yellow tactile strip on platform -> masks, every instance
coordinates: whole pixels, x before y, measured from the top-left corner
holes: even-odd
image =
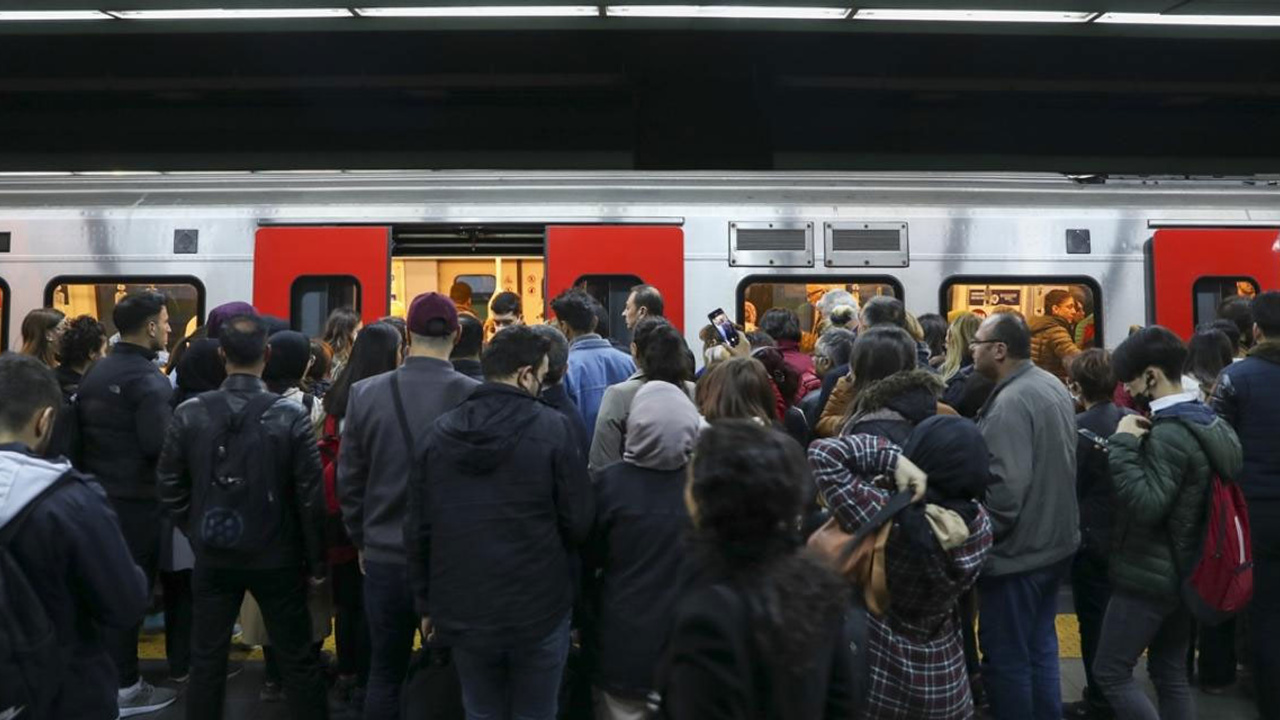
[[[1076,616],[1072,614],[1059,614],[1056,618],[1056,625],[1059,642],[1059,656],[1063,658],[1081,658],[1080,641]],[[165,658],[164,637],[163,632],[143,633],[139,642],[139,658],[147,660],[160,660]],[[238,660],[261,660],[262,656],[260,648],[238,649],[244,647],[233,644],[231,658]],[[334,638],[332,632],[324,641],[324,649],[334,652]]]

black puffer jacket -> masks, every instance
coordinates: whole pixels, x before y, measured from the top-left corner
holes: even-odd
[[[434,422],[419,462],[427,471],[409,479],[409,522],[406,532],[409,571],[418,612],[431,616],[441,641],[477,646],[538,641],[546,636],[567,616],[574,598],[576,547],[587,539],[593,519],[593,500],[585,459],[563,414],[517,387],[488,382],[478,387],[466,401]]]
[[[154,362],[156,353],[134,344],[119,341],[108,355],[95,363],[81,379],[77,392],[77,404],[83,469],[95,476],[111,498],[156,500],[156,467],[172,412],[169,402],[173,387]]]
[[[248,557],[238,553],[201,548],[196,538],[191,538],[199,561],[210,566],[265,569],[295,567],[307,569],[312,577],[324,577],[324,504],[322,467],[309,412],[301,403],[279,397],[262,415],[262,422],[273,443],[277,472],[273,478],[249,478],[252,483],[276,483],[279,512],[283,513],[280,537],[271,550]],[[212,419],[204,402],[198,397],[185,402],[175,410],[158,468],[161,500],[179,528],[186,530],[189,538],[194,483],[208,482],[208,469],[212,461],[214,429]],[[238,413],[257,395],[267,392],[265,384],[258,377],[236,373],[228,377],[217,392],[224,394],[233,413]]]
[[[1280,340],[1269,340],[1254,347],[1247,358],[1224,369],[1215,385],[1211,405],[1214,411],[1228,422],[1238,434],[1243,450],[1243,468],[1240,478],[1241,488],[1250,504],[1261,501],[1280,502],[1280,422]]]
[[[903,445],[915,426],[924,420],[937,414],[939,409],[937,399],[944,386],[937,375],[930,371],[917,369],[898,373],[869,385],[857,394],[857,412],[841,434],[869,434],[886,438],[898,445]]]

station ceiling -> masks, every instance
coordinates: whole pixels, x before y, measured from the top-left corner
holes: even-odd
[[[933,0],[885,0],[845,7],[851,16],[835,20],[614,17],[558,18],[424,18],[198,19],[5,20],[5,12],[193,10],[356,7],[314,0],[0,0],[0,171],[486,168],[682,169],[1015,170],[1079,173],[1246,174],[1280,172],[1280,26],[1098,23],[1099,13],[1237,16],[1280,15],[1278,3],[1226,0],[983,0],[982,9],[1086,13],[1090,22],[859,21],[856,12],[869,9],[964,10],[978,4]],[[437,7],[426,0],[365,0],[379,7]],[[836,7],[816,0],[770,1],[765,7]]]

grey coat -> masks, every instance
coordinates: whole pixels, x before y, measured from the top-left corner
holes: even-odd
[[[634,397],[646,381],[642,371],[636,371],[625,381],[607,388],[602,399],[593,434],[588,460],[589,470],[594,473],[599,471],[611,464],[622,461],[626,432],[626,421]],[[695,385],[687,381],[684,385],[687,394],[692,401],[695,397]]]
[[[995,387],[978,416],[979,428],[992,455],[991,468],[994,483],[987,489],[986,504],[995,530],[995,540],[984,574],[993,576],[1032,571],[1072,556],[1079,544],[1078,509],[1076,493],[1076,428],[1073,404],[1066,388],[1058,378],[1028,362]]]
[[[407,502],[407,485],[411,460],[397,419],[391,385],[392,373],[385,373],[359,381],[352,386],[344,420],[337,476],[337,491],[345,527],[353,543],[369,561],[399,564],[407,563],[404,530]],[[399,375],[404,409],[415,441],[421,444],[439,416],[459,405],[480,383],[457,372],[448,361],[422,357],[410,357],[394,373]]]

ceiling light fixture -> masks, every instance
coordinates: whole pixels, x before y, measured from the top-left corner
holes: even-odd
[[[1095,21],[1099,23],[1118,24],[1168,25],[1193,26],[1227,26],[1280,27],[1280,15],[1166,15],[1151,13],[1104,13]]]
[[[1072,12],[1007,10],[893,9],[860,9],[853,15],[856,20],[906,21],[977,22],[1050,23],[1085,23],[1096,17],[1098,13],[1090,12]]]
[[[113,15],[125,20],[210,20],[233,19],[295,19],[351,17],[350,11],[344,8],[280,8],[276,9],[260,8],[227,9],[223,8],[207,8],[203,9],[142,10],[128,10],[110,11]]]
[[[606,7],[606,14],[611,17],[676,18],[779,19],[814,20],[842,20],[849,17],[849,8],[725,5],[611,5]]]
[[[55,10],[51,11],[36,10],[32,11],[0,11],[0,22],[26,22],[59,21],[112,20],[111,16],[96,10]]]
[[[374,18],[380,17],[423,18],[524,17],[593,17],[599,14],[597,6],[581,5],[551,5],[547,6],[433,6],[411,7],[360,7],[352,9],[358,16]]]

